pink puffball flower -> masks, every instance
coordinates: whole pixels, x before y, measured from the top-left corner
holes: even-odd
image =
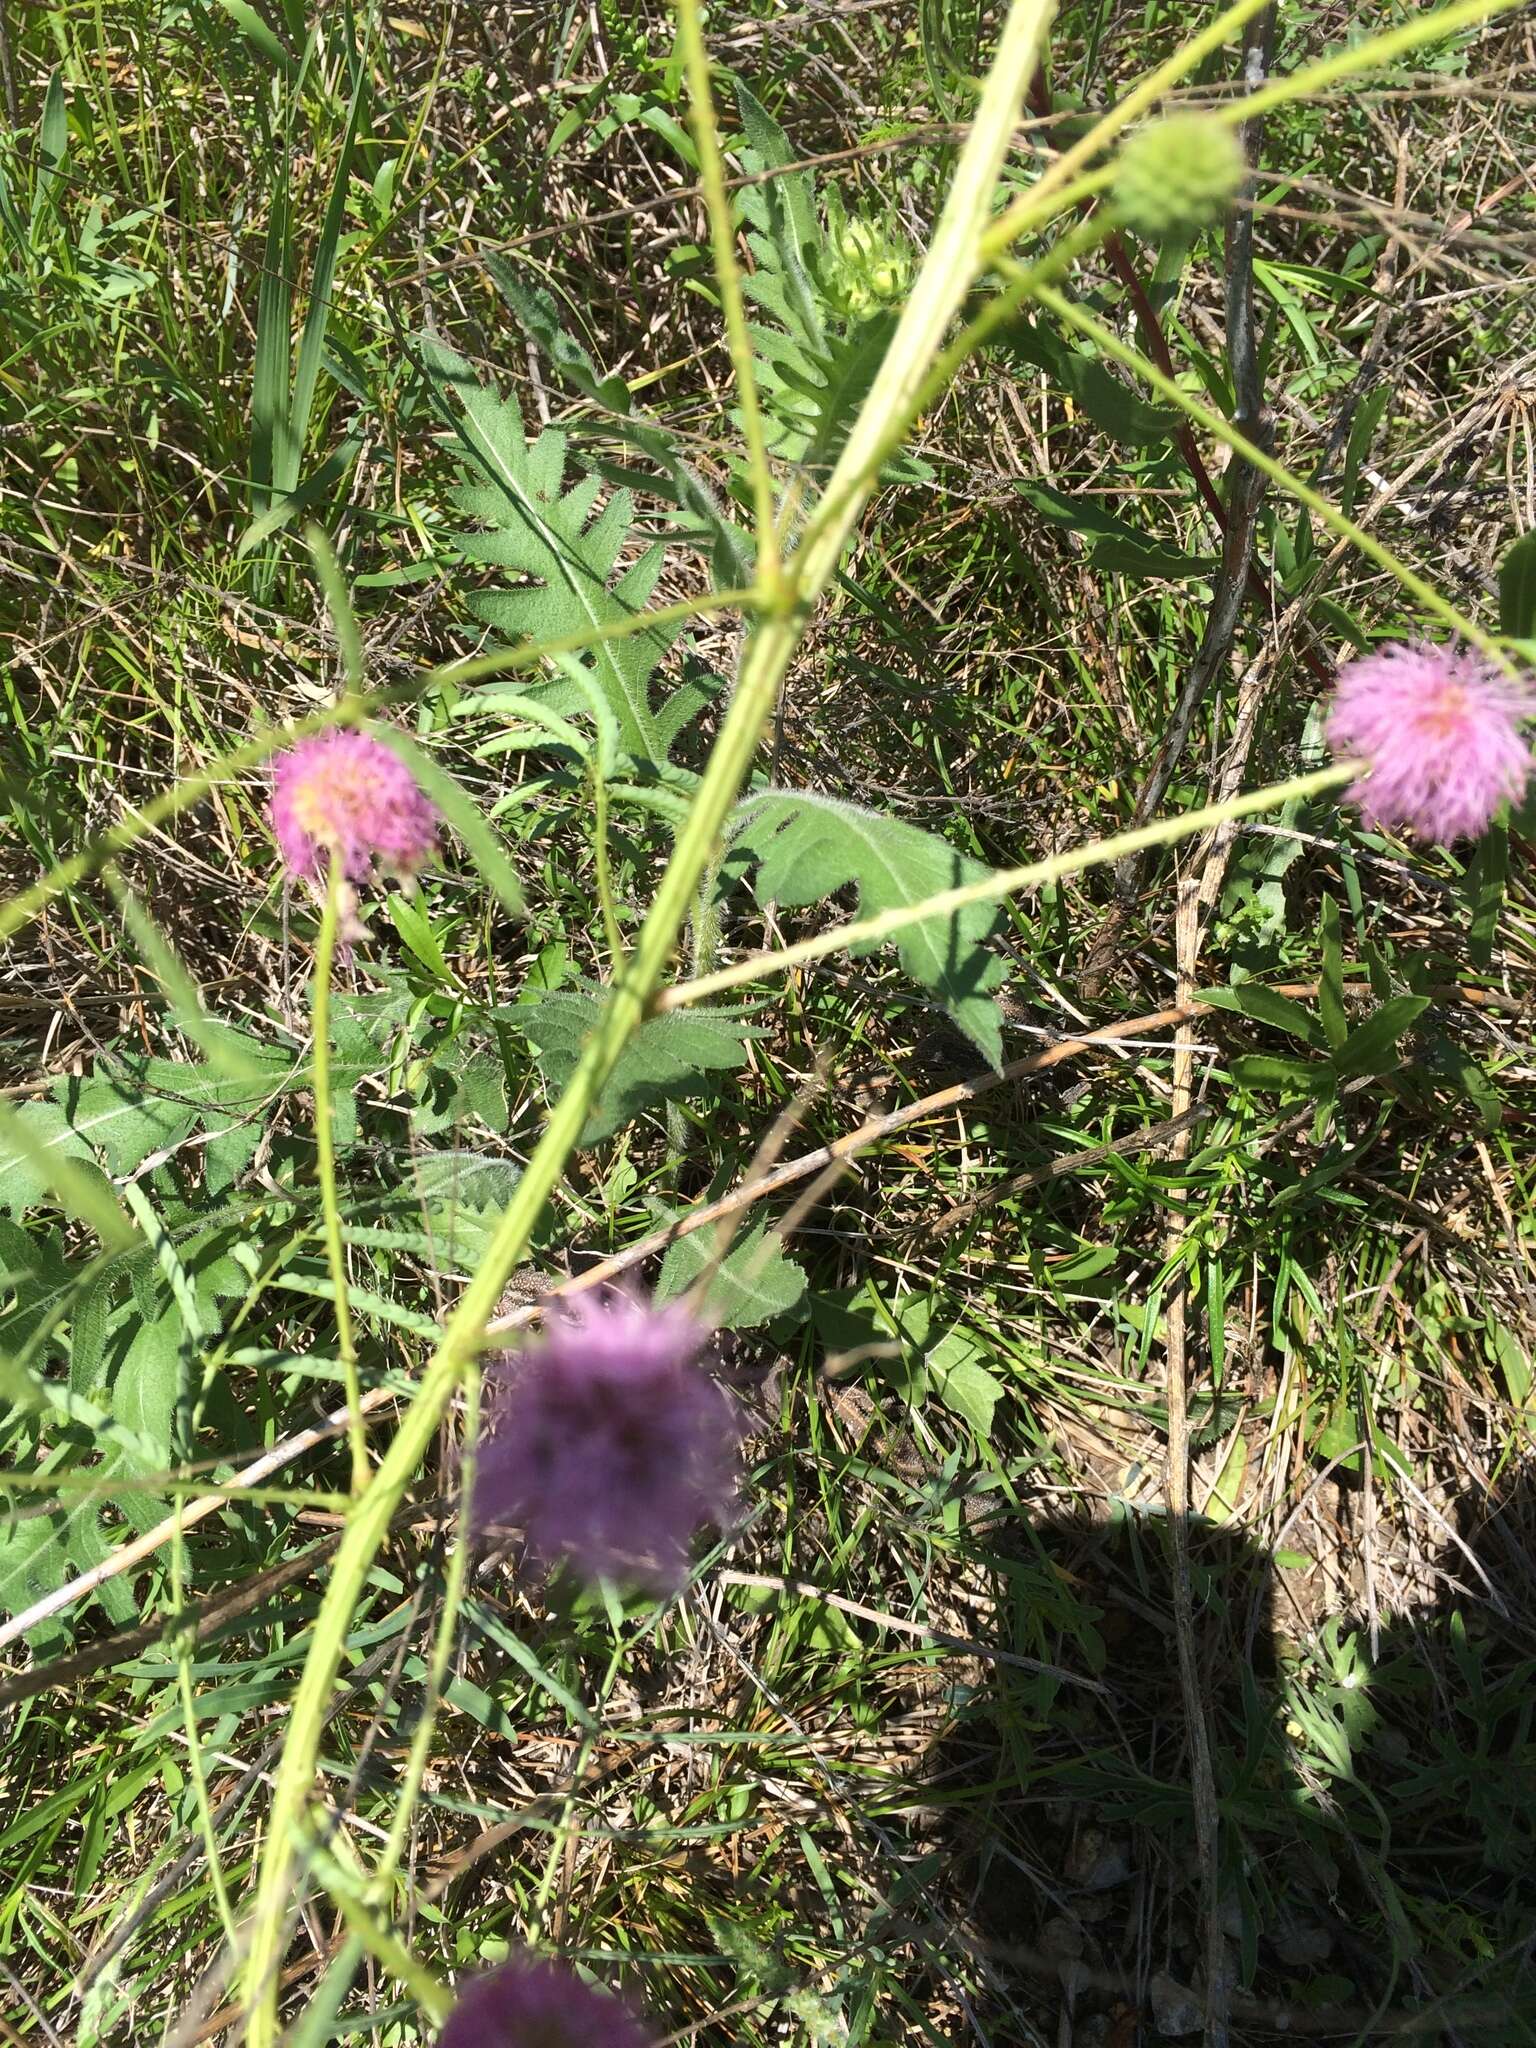
[[[1363,756],[1366,771],[1347,791],[1369,827],[1410,827],[1420,838],[1444,844],[1483,834],[1504,800],[1519,801],[1534,763],[1518,724],[1536,708],[1529,696],[1473,652],[1451,646],[1391,644],[1349,663],[1341,672],[1327,726],[1328,745],[1338,754]]]
[[[484,1431],[477,1447],[472,1518],[481,1533],[509,1525],[523,1528],[533,1557],[545,1565],[565,1556],[586,1576],[607,1576],[661,1589],[676,1588],[686,1573],[690,1539],[701,1521],[727,1521],[736,1500],[740,1428],[733,1402],[696,1362],[710,1335],[681,1302],[656,1308],[620,1289],[552,1314],[540,1345],[498,1360],[488,1371]]]
[[[362,731],[334,730],[303,740],[273,762],[270,819],[285,867],[296,880],[319,881],[328,858],[336,861],[347,882],[365,881],[372,863],[400,875],[412,875],[430,855],[435,844],[437,813],[404,762],[382,741]]]
[[[437,2048],[654,2048],[655,2039],[616,1998],[593,1988],[560,1964],[525,1956],[469,1981],[440,2034]]]

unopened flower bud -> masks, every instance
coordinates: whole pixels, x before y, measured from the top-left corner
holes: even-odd
[[[1114,202],[1119,216],[1137,235],[1155,240],[1177,229],[1194,229],[1214,223],[1240,191],[1248,171],[1239,141],[1231,128],[1208,114],[1175,114],[1138,131],[1124,146],[1115,169]]]

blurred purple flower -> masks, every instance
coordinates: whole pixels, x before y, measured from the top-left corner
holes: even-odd
[[[570,1970],[558,1964],[524,1956],[468,1982],[439,2037],[438,2048],[654,2048],[654,2038],[615,1997],[588,1986]]]
[[[1392,644],[1348,664],[1340,674],[1327,726],[1328,745],[1338,754],[1364,756],[1367,770],[1348,790],[1368,826],[1410,827],[1423,839],[1446,843],[1483,834],[1502,801],[1520,799],[1534,763],[1518,723],[1536,709],[1529,695],[1472,652],[1450,646]]]
[[[408,766],[382,741],[364,732],[334,730],[303,740],[273,762],[270,819],[283,861],[295,880],[319,880],[327,857],[335,857],[347,881],[365,880],[372,860],[399,874],[411,874],[429,857],[435,842],[437,811],[418,786]]]
[[[701,1521],[727,1519],[736,1497],[740,1428],[731,1400],[695,1362],[709,1335],[682,1303],[656,1308],[619,1289],[552,1313],[541,1345],[500,1359],[487,1373],[486,1429],[478,1446],[472,1518],[478,1530],[520,1525],[535,1557],[546,1564],[567,1555],[585,1575],[607,1575],[664,1588],[679,1584],[686,1571],[690,1538]]]

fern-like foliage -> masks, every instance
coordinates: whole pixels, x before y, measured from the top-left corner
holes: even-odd
[[[754,887],[758,900],[793,907],[814,903],[853,883],[861,916],[910,905],[980,878],[987,871],[939,838],[912,825],[825,795],[773,790],[747,798],[738,808],[732,825],[730,869],[755,868]],[[905,929],[896,939],[900,960],[912,978],[933,992],[956,1023],[996,1068],[1002,1063],[1001,1019],[991,992],[1005,977],[1004,965],[986,951],[985,942],[997,915],[992,907],[979,905],[922,920]]]
[[[832,286],[838,263],[822,221],[812,172],[786,169],[797,157],[784,131],[749,90],[738,82],[735,91],[745,140],[735,153],[747,174],[778,173],[741,189],[737,201],[754,267],[743,280],[745,292],[765,317],[750,324],[772,453],[804,476],[823,476],[835,462],[884,357],[898,320],[894,310],[882,308],[857,318],[837,314]],[[911,456],[887,464],[887,479],[919,480],[932,472]]]
[[[451,495],[454,506],[476,525],[457,540],[468,559],[502,569],[518,581],[471,597],[471,610],[511,641],[548,640],[614,628],[646,608],[661,570],[665,545],[653,541],[621,570],[636,522],[633,495],[616,489],[600,507],[603,479],[589,471],[567,488],[567,434],[551,427],[529,440],[517,402],[486,387],[463,360],[436,342],[425,341],[422,356],[440,398],[451,392],[459,404],[446,412],[466,460],[466,481]],[[620,745],[636,761],[659,762],[664,753],[649,695],[649,683],[679,634],[674,624],[597,645],[581,658],[617,723]]]

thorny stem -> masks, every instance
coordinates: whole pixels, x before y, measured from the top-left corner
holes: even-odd
[[[1484,632],[1390,550],[1230,422],[1195,399],[1140,352],[1124,342],[1099,320],[1046,283],[1033,294],[1068,326],[1090,337],[1105,353],[1133,371],[1194,422],[1206,429],[1354,546],[1401,584],[1427,610],[1506,670],[1512,664],[1496,638]]]
[[[346,885],[334,848],[327,861],[327,883],[316,952],[313,983],[313,1051],[312,1060],[317,1166],[324,1244],[334,1297],[338,1347],[347,1402],[352,1490],[360,1495],[369,1483],[369,1469],[354,1330],[351,1315],[336,1174],[331,1077],[330,1012],[332,974]]]

